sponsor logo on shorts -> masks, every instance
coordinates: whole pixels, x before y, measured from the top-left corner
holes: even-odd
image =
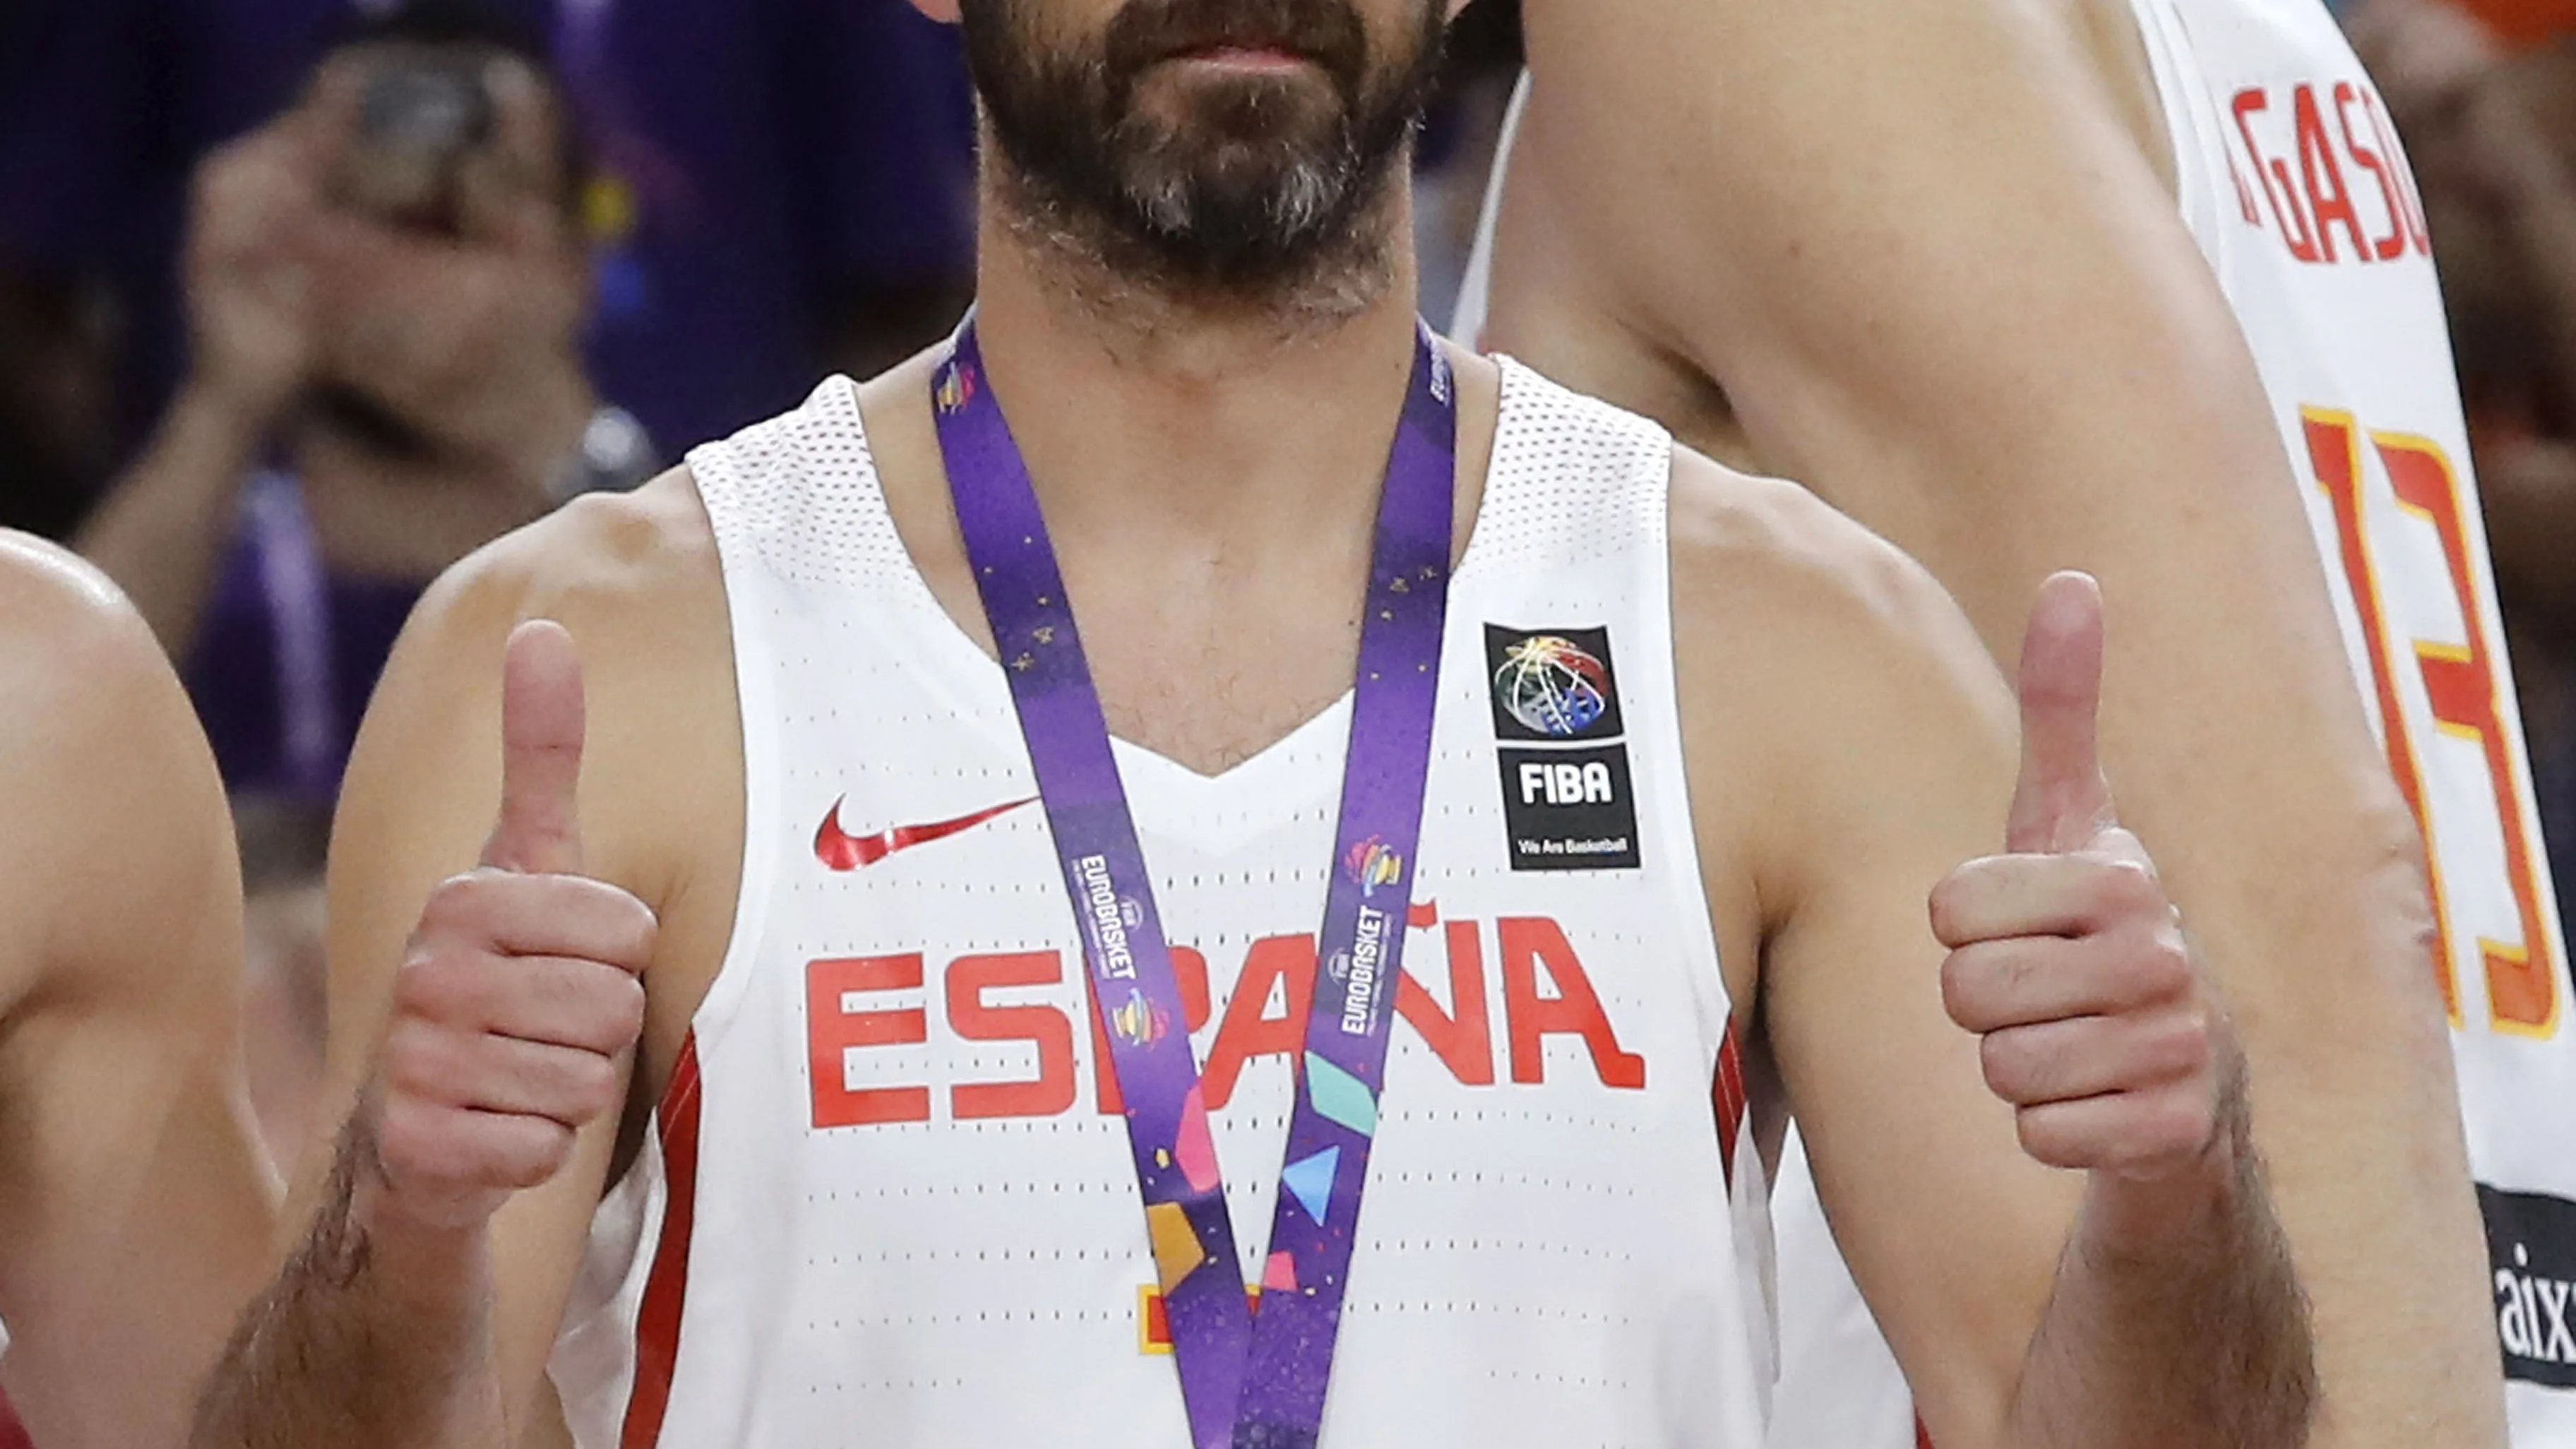
[[[2507,1378],[2556,1388],[2576,1389],[2576,1202],[2544,1194],[2508,1192],[2480,1185],[2477,1190],[2490,1252],[2492,1293]]]

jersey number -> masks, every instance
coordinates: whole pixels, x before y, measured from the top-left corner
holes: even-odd
[[[2466,635],[2463,644],[2412,637],[2395,653],[2366,522],[2362,430],[2350,413],[2308,406],[2301,411],[2310,459],[2334,515],[2341,567],[2351,591],[2369,660],[2391,768],[2427,842],[2442,991],[2454,1025],[2461,1023],[2450,910],[2417,744],[2402,707],[2396,671],[2400,657],[2411,657],[2420,675],[2435,731],[2481,746],[2520,931],[2518,943],[2478,937],[2486,978],[2489,1019],[2498,1031],[2538,1037],[2554,1036],[2559,1020],[2558,970],[2553,960],[2534,829],[2522,804],[2519,760],[2502,713],[2502,671],[2478,604],[2463,510],[2468,505],[2456,469],[2439,445],[2422,437],[2373,431],[2366,435],[2405,515],[2431,526],[2439,540]]]

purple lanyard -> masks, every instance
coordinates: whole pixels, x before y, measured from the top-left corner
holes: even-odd
[[[1026,466],[988,384],[971,318],[933,382],[934,410],[960,527],[1010,687],[1085,944],[1094,1001],[1124,1101],[1131,1147],[1196,1449],[1313,1446],[1319,1433],[1377,1114],[1429,762],[1453,533],[1456,426],[1453,377],[1425,327],[1380,501],[1332,869],[1319,938],[1319,964],[1257,1314],[1249,1310],[1191,1043],[1148,873],[1062,579]]]
[[[243,496],[244,526],[253,543],[260,587],[273,633],[280,716],[280,755],[287,786],[301,793],[333,794],[340,761],[328,575],[298,483],[281,473],[264,472],[252,478]]]

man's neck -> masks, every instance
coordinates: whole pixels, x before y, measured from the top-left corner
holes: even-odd
[[[1112,295],[1066,276],[1067,260],[996,218],[988,203],[982,234],[978,318],[988,374],[1029,464],[1052,528],[1063,536],[1113,528],[1127,540],[1193,541],[1229,554],[1279,530],[1368,528],[1413,360],[1416,279],[1409,247],[1395,245],[1386,277],[1350,310],[1322,314],[1287,308],[1220,308],[1149,294]],[[1401,194],[1390,198],[1395,237],[1409,239],[1409,210]]]

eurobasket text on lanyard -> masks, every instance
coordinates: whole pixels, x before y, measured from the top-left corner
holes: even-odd
[[[1249,1308],[1192,1047],[1153,891],[1060,571],[1025,464],[987,379],[971,317],[933,381],[934,414],[961,531],[1017,711],[1084,943],[1095,1010],[1111,1052],[1195,1449],[1313,1446],[1321,1423],[1381,1089],[1428,767],[1452,544],[1456,426],[1454,380],[1427,327],[1418,327],[1416,359],[1379,506],[1334,854],[1319,939],[1319,962],[1257,1313]]]

